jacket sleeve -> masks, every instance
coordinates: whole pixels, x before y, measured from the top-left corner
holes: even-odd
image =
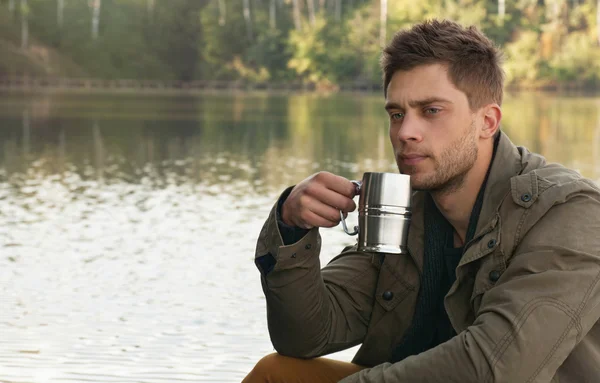
[[[600,317],[600,200],[597,193],[577,193],[564,202],[554,206],[526,233],[513,255],[507,268],[496,284],[483,295],[480,308],[472,325],[450,340],[425,352],[394,364],[387,363],[362,371],[343,380],[342,383],[365,382],[407,382],[412,381],[437,382],[549,382],[565,360]]]
[[[370,318],[378,274],[378,269],[373,261],[374,256],[350,250],[342,252],[321,270],[320,255],[321,239],[317,228],[313,228],[296,243],[284,245],[277,221],[277,204],[275,204],[258,238],[255,259],[271,258],[274,262],[267,271],[257,262],[261,275],[262,288],[266,298],[268,328],[274,348],[283,355],[301,358],[309,358],[327,354],[355,346],[363,341]]]

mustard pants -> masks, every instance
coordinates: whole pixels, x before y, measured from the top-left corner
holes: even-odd
[[[262,358],[241,383],[303,383],[307,382],[314,383],[336,383],[340,380],[359,371],[365,367],[349,363],[325,358],[303,359],[299,359],[288,357],[273,353]]]

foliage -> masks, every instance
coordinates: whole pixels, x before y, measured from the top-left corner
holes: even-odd
[[[546,65],[541,55],[541,48],[539,43],[540,37],[540,33],[533,31],[523,31],[515,41],[507,44],[505,48],[505,55],[508,59],[505,65],[505,69],[507,77],[507,84],[520,83],[527,86],[533,86],[542,78],[541,73]]]
[[[12,13],[8,9],[8,0],[0,0],[0,74],[26,73],[31,75],[86,76],[110,79],[124,78],[178,80],[241,80],[249,82],[307,81],[329,88],[347,82],[379,84],[381,76],[378,66],[380,51],[380,0],[314,0],[314,18],[307,0],[101,0],[99,38],[92,39],[92,1],[64,1],[63,22],[59,23],[58,0],[28,0],[26,7],[18,0]],[[598,0],[523,0],[505,1],[506,13],[502,16],[498,14],[499,1],[483,0],[388,0],[386,40],[390,39],[395,31],[426,19],[447,18],[480,28],[505,51],[508,84],[518,86],[558,86],[563,85],[594,86],[600,83],[600,53],[597,20]],[[21,49],[21,32],[26,20],[29,33],[29,45]],[[341,13],[336,10],[336,3],[342,6]],[[299,6],[298,13],[293,12],[295,4]],[[300,15],[295,23],[293,15]]]
[[[346,24],[337,25],[328,23],[324,17],[319,16],[316,20],[314,27],[309,27],[305,22],[303,30],[291,32],[289,45],[292,56],[288,64],[289,68],[295,70],[298,75],[302,76],[315,83],[320,83],[326,86],[337,83],[346,79],[354,78],[360,71],[360,58],[346,40],[348,33]]]

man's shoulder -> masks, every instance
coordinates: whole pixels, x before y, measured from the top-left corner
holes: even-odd
[[[548,246],[552,243],[561,243],[580,238],[583,246],[596,246],[598,242],[597,235],[591,235],[589,230],[594,231],[600,224],[600,189],[596,183],[585,177],[575,170],[556,163],[544,163],[534,168],[529,167],[519,174],[510,179],[510,192],[505,201],[499,212],[501,218],[506,224],[502,226],[506,231],[504,235],[515,240],[512,249],[524,241],[528,243],[522,250],[537,246],[542,243]]]
[[[544,161],[539,163],[534,167],[526,167],[522,173],[513,177],[510,182],[514,184],[525,183],[533,183],[538,185],[532,185],[538,187],[540,192],[550,189],[561,190],[571,190],[575,189],[588,190],[592,192],[600,193],[600,188],[597,183],[588,178],[584,177],[581,173],[575,170],[558,163],[548,163]]]
[[[585,177],[575,170],[558,163],[548,163],[544,161],[537,161],[536,166],[526,166],[521,173],[511,178],[511,192],[514,202],[524,207],[544,205],[548,209],[554,205],[569,202],[573,197],[585,194],[600,202],[600,188],[597,183]]]

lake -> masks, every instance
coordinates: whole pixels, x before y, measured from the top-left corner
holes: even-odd
[[[265,306],[258,273],[253,261],[256,238],[273,203],[283,189],[322,169],[356,180],[365,171],[397,171],[387,135],[387,120],[381,95],[313,95],[216,94],[199,97],[169,96],[32,95],[2,94],[0,104],[0,382],[239,382],[262,356],[273,351],[267,334]],[[575,169],[593,180],[600,180],[600,97],[522,93],[506,95],[502,128],[515,143]],[[338,227],[322,230],[323,244],[322,265],[353,240]],[[356,348],[331,356],[343,360],[350,360]],[[355,213],[349,216],[350,225],[357,221]]]

